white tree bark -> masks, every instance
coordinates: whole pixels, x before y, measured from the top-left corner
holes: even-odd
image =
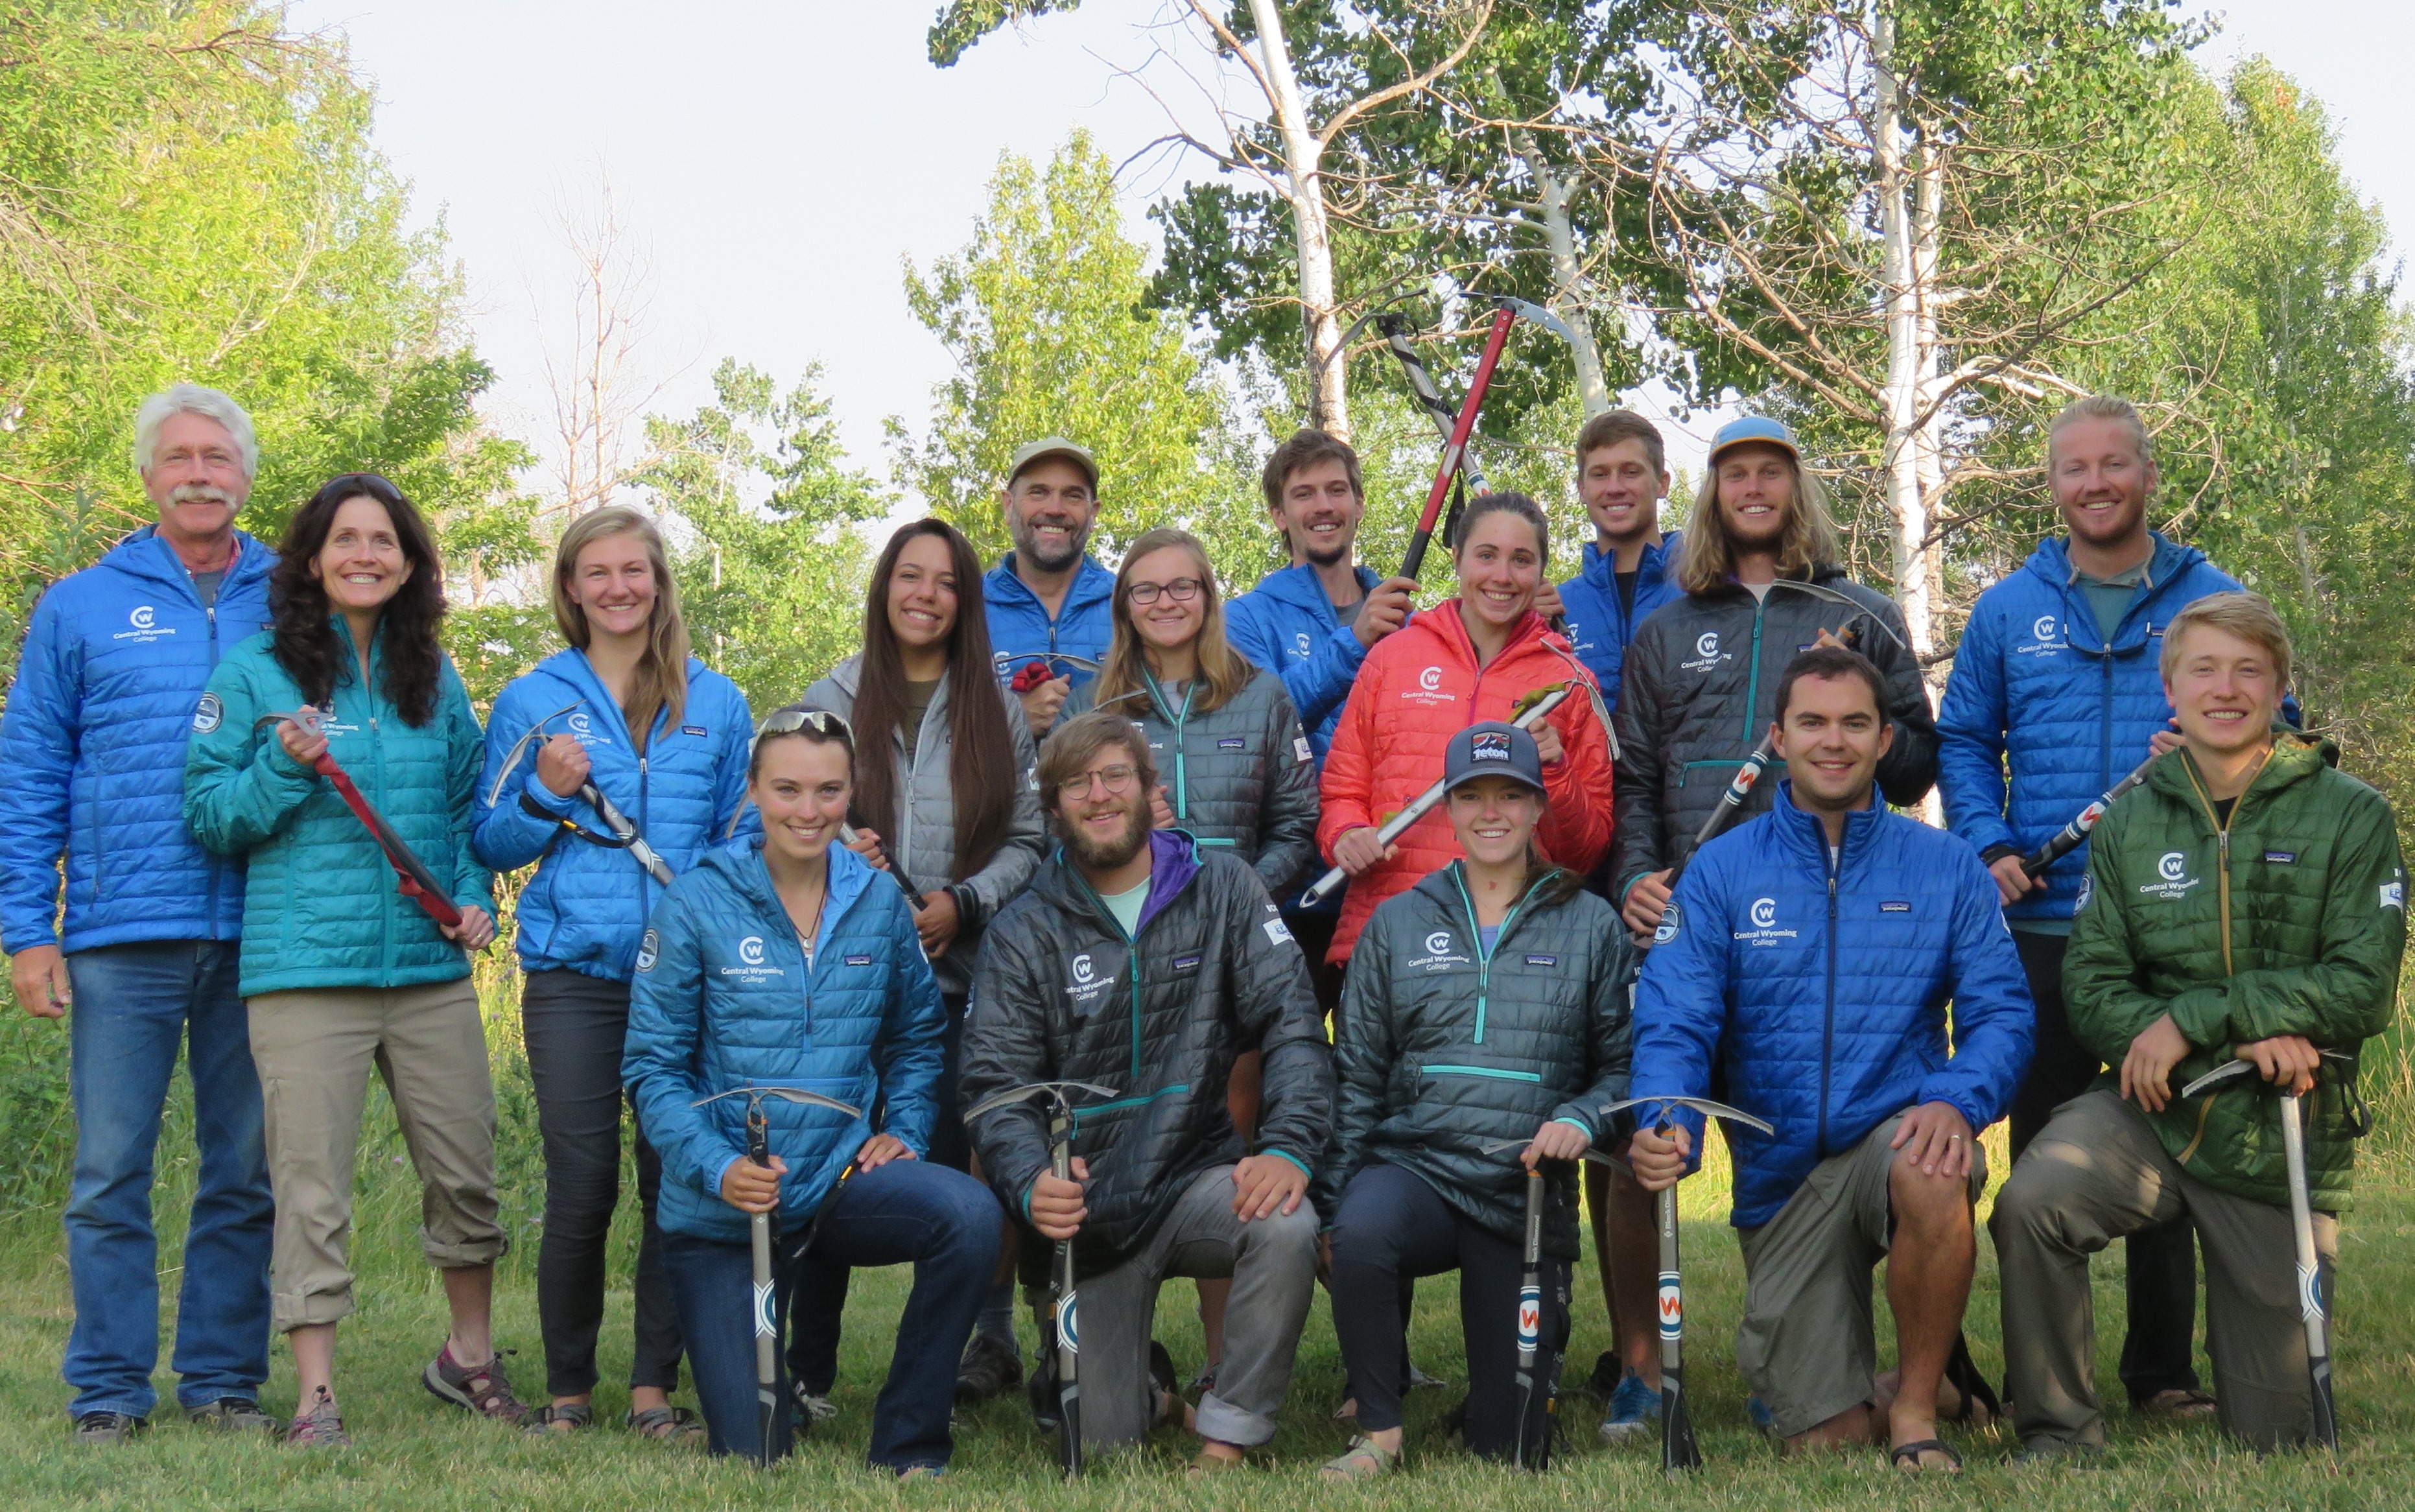
[[[1550,305],[1574,334],[1574,363],[1582,406],[1588,418],[1608,411],[1613,402],[1589,314],[1585,277],[1569,207],[1576,191],[1571,177],[1563,177],[1540,152],[1530,134],[1520,132],[1518,148],[1536,187],[1539,216],[1550,260],[1552,288]]]
[[[1331,232],[1321,176],[1324,143],[1308,122],[1276,0],[1249,0],[1260,50],[1261,78],[1280,137],[1284,169],[1284,193],[1293,216],[1298,253],[1299,296],[1310,366],[1310,425],[1345,441],[1351,438],[1345,364],[1340,356],[1342,331],[1333,264]]]
[[[1893,69],[1895,20],[1884,0],[1873,5],[1871,44],[1876,90],[1872,121],[1874,181],[1880,217],[1882,260],[1880,294],[1884,315],[1886,363],[1881,395],[1884,427],[1882,463],[1891,520],[1896,594],[1916,651],[1925,656],[1934,650],[1934,610],[1928,565],[1931,494],[1924,486],[1923,454],[1933,437],[1922,419],[1936,375],[1930,259],[1918,230],[1912,143],[1898,79]]]

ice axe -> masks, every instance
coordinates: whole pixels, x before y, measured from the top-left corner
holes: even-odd
[[[767,1469],[773,1461],[772,1436],[778,1403],[777,1375],[777,1323],[772,1269],[771,1211],[751,1214],[754,1326],[758,1411],[758,1462]],[[857,1107],[818,1093],[782,1086],[745,1086],[727,1090],[694,1101],[690,1106],[700,1107],[726,1098],[742,1096],[748,1100],[746,1120],[747,1158],[759,1167],[770,1167],[768,1123],[762,1100],[771,1096],[794,1103],[828,1107],[855,1119],[862,1116]]]
[[[378,846],[397,876],[397,889],[443,929],[459,929],[464,918],[444,887],[360,791],[350,775],[329,751],[322,751],[311,764],[311,771],[325,778]],[[254,721],[254,730],[269,725],[292,724],[312,735],[323,735],[324,712],[307,707],[298,711],[267,712]]]
[[[1656,1195],[1659,1247],[1658,1307],[1662,1403],[1662,1453],[1664,1472],[1697,1469],[1702,1462],[1682,1391],[1683,1316],[1677,1186],[1673,1182]],[[1709,1099],[1684,1097],[1645,1097],[1624,1100],[1600,1110],[1602,1117],[1647,1103],[1658,1107],[1655,1133],[1664,1136],[1672,1129],[1672,1108],[1683,1106],[1711,1117],[1724,1118],[1774,1137],[1774,1127],[1760,1118]]]
[[[666,861],[648,844],[632,821],[602,792],[590,776],[578,789],[578,795],[591,805],[611,833],[607,837],[547,811],[524,791],[520,798],[522,809],[543,821],[558,823],[584,841],[608,848],[625,849],[659,885],[669,887],[676,876]],[[529,746],[553,719],[571,714],[579,709],[584,700],[576,700],[537,721],[511,749],[486,797],[486,807],[491,809],[499,800],[502,789]]]
[[[1060,1465],[1069,1478],[1080,1475],[1082,1468],[1078,1379],[1078,1327],[1073,1248],[1071,1238],[1055,1243],[1051,1275],[1050,1330],[1053,1336],[1058,1387]],[[970,1108],[963,1115],[968,1126],[990,1113],[1038,1097],[1048,1100],[1052,1175],[1060,1181],[1071,1181],[1073,1112],[1070,1094],[1084,1093],[1107,1100],[1119,1096],[1116,1089],[1084,1082],[1066,1080],[1028,1084],[997,1093]]]
[[[2160,757],[2160,753],[2151,756],[2108,790],[2086,806],[2062,829],[2030,854],[2022,858],[2022,869],[2033,882],[2063,856],[2083,844],[2113,802],[2144,782]]]
[[[1559,1345],[1554,1343],[1546,1360],[1541,1340],[1542,1315],[1541,1235],[1546,1195],[1545,1179],[1538,1162],[1525,1174],[1522,1270],[1516,1319],[1517,1340],[1515,1384],[1520,1396],[1512,1460],[1515,1469],[1547,1469],[1556,1409],[1556,1379],[1560,1359]],[[1534,1397],[1539,1385],[1544,1394],[1546,1424],[1530,1459],[1528,1448]],[[1488,1155],[1522,1151],[1532,1140],[1507,1139],[1488,1142],[1483,1147]]]
[[[2307,1355],[2315,1439],[2332,1452],[2338,1451],[2338,1436],[2328,1342],[2328,1324],[2313,1228],[2301,1096],[2284,1088],[2278,1094],[2295,1253],[2295,1266]],[[2189,1098],[2239,1077],[2256,1074],[2258,1068],[2247,1059],[2232,1059],[2184,1085],[2180,1096]],[[2355,1067],[2356,1057],[2345,1052],[2325,1049],[2320,1058]]]

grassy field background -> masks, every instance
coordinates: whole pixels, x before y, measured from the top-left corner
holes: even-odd
[[[1563,1390],[1563,1445],[1549,1474],[1524,1476],[1461,1456],[1430,1430],[1456,1392],[1420,1392],[1410,1403],[1414,1472],[1368,1489],[1320,1487],[1312,1471],[1345,1441],[1330,1415],[1342,1394],[1342,1367],[1320,1295],[1282,1430],[1264,1467],[1202,1483],[1183,1478],[1189,1442],[1169,1432],[1143,1451],[1099,1461],[1080,1486],[1064,1486],[1018,1398],[970,1414],[947,1480],[904,1489],[862,1468],[862,1454],[907,1281],[903,1269],[866,1274],[853,1289],[839,1392],[842,1414],[773,1475],[657,1445],[607,1427],[568,1442],[532,1441],[440,1404],[416,1381],[444,1334],[442,1291],[416,1251],[417,1192],[382,1091],[374,1097],[363,1147],[355,1252],[363,1307],[344,1331],[338,1370],[355,1450],[314,1455],[202,1434],[163,1412],[145,1439],[117,1451],[79,1450],[68,1442],[58,1365],[72,1317],[57,1220],[71,1124],[65,1101],[64,1031],[0,1003],[0,1507],[375,1509],[869,1506],[1130,1508],[1293,1505],[1475,1508],[1968,1506],[2186,1508],[2415,1507],[2415,1091],[2404,1045],[2377,1046],[2366,1077],[2382,1126],[2363,1153],[2359,1206],[2342,1235],[2338,1389],[2347,1447],[2338,1460],[2299,1454],[2260,1460],[2204,1426],[2149,1425],[2115,1409],[2112,1451],[2097,1468],[2013,1469],[2009,1434],[1959,1433],[1971,1475],[1910,1484],[1871,1453],[1790,1463],[1748,1426],[1731,1344],[1742,1278],[1719,1171],[1687,1184],[1690,1378],[1708,1468],[1674,1486],[1658,1473],[1656,1442],[1605,1451],[1592,1436],[1600,1407],[1579,1388]],[[506,980],[491,982],[504,1205],[516,1249],[504,1262],[496,1328],[527,1398],[542,1400],[532,1275],[544,1198],[533,1108]],[[162,1289],[171,1299],[193,1164],[181,1090],[161,1147]],[[1464,1381],[1453,1282],[1443,1277],[1421,1285],[1413,1350],[1428,1371]],[[605,1326],[599,1417],[616,1425],[625,1403],[630,1299],[615,1292]],[[2101,1382],[2111,1399],[2122,1307],[2118,1252],[2096,1265]],[[2001,1370],[1993,1254],[1984,1239],[1969,1331],[1984,1370]],[[1166,1287],[1158,1329],[1187,1377],[1201,1356],[1189,1284]],[[1610,1340],[1590,1265],[1580,1271],[1571,1384]],[[290,1412],[294,1391],[281,1347],[265,1397],[273,1412]],[[617,1227],[615,1276],[626,1277],[634,1255],[634,1223]],[[2002,1127],[1988,1138],[2001,1177]]]

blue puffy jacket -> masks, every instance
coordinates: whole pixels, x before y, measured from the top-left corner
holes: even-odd
[[[1238,596],[1225,606],[1228,642],[1261,669],[1276,673],[1282,681],[1309,741],[1320,775],[1338,721],[1367,651],[1352,628],[1342,623],[1313,566],[1302,564],[1269,572],[1251,592]],[[1355,572],[1363,596],[1384,580],[1372,569],[1360,565]]]
[[[1990,876],[1962,840],[1879,807],[1852,814],[1833,873],[1821,820],[1792,804],[1791,785],[1782,783],[1774,807],[1696,852],[1642,970],[1634,1010],[1631,1097],[1707,1095],[1716,1063],[1725,1070],[1725,1100],[1775,1125],[1774,1139],[1742,1128],[1726,1129],[1737,1160],[1732,1223],[1753,1229],[1775,1216],[1820,1160],[1847,1151],[1886,1119],[1922,1101],[1951,1103],[1976,1131],[2001,1115],[2024,1074],[2033,1048],[2033,1004]],[[1700,1151],[1700,1117],[1686,1115]]]
[[[242,929],[244,862],[208,854],[188,833],[183,818],[186,751],[197,705],[220,654],[269,624],[267,582],[276,556],[264,544],[237,532],[238,551],[212,608],[205,610],[184,566],[154,527],[143,527],[90,567],[52,584],[36,607],[0,729],[0,948],[11,952],[56,942],[61,856],[66,858],[65,949],[71,951],[134,941],[236,938]]]
[[[640,934],[664,891],[626,851],[594,845],[568,831],[563,819],[599,834],[610,831],[581,798],[555,796],[535,775],[538,739],[524,748],[511,772],[502,767],[515,745],[543,718],[548,733],[574,733],[590,756],[592,782],[623,814],[676,874],[689,870],[700,854],[728,837],[731,820],[744,802],[752,722],[745,697],[730,681],[690,658],[686,706],[678,726],[659,711],[642,758],[634,746],[622,710],[597,677],[584,652],[573,648],[553,654],[502,690],[488,724],[473,842],[480,861],[500,872],[539,862],[518,903],[516,951],[524,971],[566,968],[608,981],[629,980]],[[531,815],[524,795],[548,816]]]
[[[1949,827],[1980,852],[2005,846],[2025,852],[2035,848],[2147,756],[2152,736],[2167,728],[2172,711],[2164,695],[2159,666],[2164,628],[2190,601],[2242,586],[2195,549],[2156,536],[2152,562],[2108,647],[2060,537],[2046,539],[2020,568],[1980,595],[1959,643],[1937,723],[1941,741],[1939,782]],[[2089,855],[2084,844],[2048,869],[2047,889],[2009,906],[2012,919],[2071,919]]]
[[[812,1217],[834,1180],[875,1130],[868,1117],[879,1103],[885,1128],[920,1156],[927,1152],[942,1061],[943,1007],[902,892],[849,850],[831,847],[828,896],[808,970],[793,924],[773,890],[758,833],[717,846],[667,891],[638,953],[622,1075],[647,1134],[664,1161],[657,1220],[665,1231],[731,1242],[746,1238],[750,1220],[719,1196],[722,1175],[745,1151],[746,1098],[730,1098],[698,1108],[698,1100],[739,1086],[785,1086],[820,1093],[863,1110],[853,1120],[829,1109],[766,1098],[771,1152],[787,1161],[777,1221],[791,1229]]]
[[[1014,554],[1010,551],[982,579],[986,623],[1001,683],[1031,660],[1050,661],[1052,673],[1070,676],[1075,688],[1085,686],[1095,674],[1091,669],[1053,660],[1058,652],[1102,662],[1112,638],[1112,601],[1117,576],[1086,555],[1057,617],[1051,618],[1045,606],[1014,573]]]
[[[1626,649],[1639,626],[1661,605],[1685,596],[1673,572],[1680,534],[1670,531],[1658,545],[1647,546],[1640,557],[1632,613],[1622,613],[1612,557],[1602,553],[1596,542],[1583,546],[1580,576],[1558,586],[1572,648],[1598,681],[1606,707],[1615,713]]]

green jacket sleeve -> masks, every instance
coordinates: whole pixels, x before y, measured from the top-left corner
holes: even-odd
[[[2122,901],[2134,895],[2124,882],[2122,862],[2128,827],[2125,808],[2117,804],[2101,822],[2090,849],[2087,881],[2065,955],[2062,986],[2069,1022],[2076,1039],[2103,1063],[2120,1065],[2135,1038],[2165,1014],[2168,1002],[2139,988],[2136,944]]]
[[[223,855],[243,856],[269,839],[286,825],[321,781],[316,773],[294,763],[282,748],[276,726],[254,727],[254,720],[266,711],[247,659],[232,656],[221,662],[210,677],[188,751],[183,814],[189,831],[205,848]]]

